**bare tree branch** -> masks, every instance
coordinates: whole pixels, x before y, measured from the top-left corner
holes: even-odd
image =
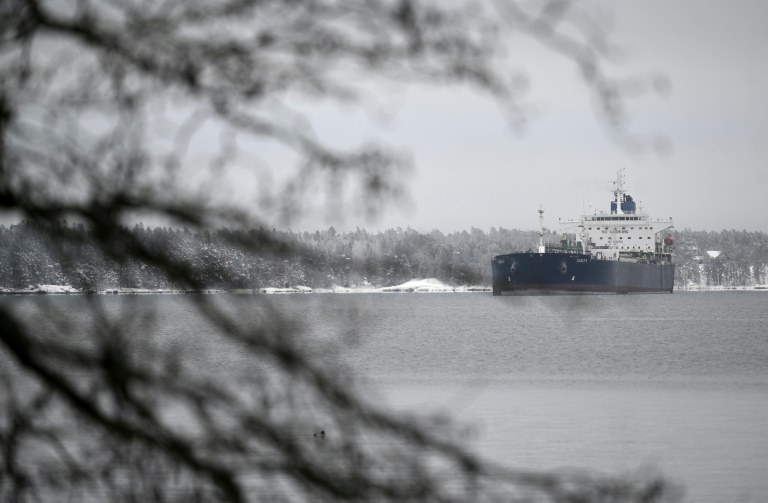
[[[365,100],[351,77],[374,77],[400,82],[471,86],[516,115],[518,88],[499,66],[499,51],[510,31],[521,31],[575,61],[613,132],[627,138],[622,89],[603,67],[601,34],[566,2],[549,2],[534,16],[512,3],[498,2],[493,12],[484,4],[370,0],[167,0],[162,2],[94,0],[4,0],[0,8],[0,211],[15,211],[54,242],[62,259],[71,260],[68,243],[92,245],[96,257],[122,266],[137,261],[161,271],[170,283],[195,292],[205,289],[194,259],[175,256],[130,232],[124,225],[135,214],[152,215],[204,233],[224,223],[234,228],[259,228],[273,207],[252,208],[184,192],[180,187],[194,132],[210,121],[223,136],[207,180],[216,179],[237,153],[238,138],[266,139],[288,148],[298,160],[295,172],[272,198],[285,221],[313,208],[303,204],[311,195],[324,208],[344,212],[340,197],[351,193],[352,206],[370,214],[405,197],[409,158],[381,144],[338,150],[319,141],[308,124],[275,104],[293,93],[305,99]],[[159,335],[163,328],[151,314],[116,313],[98,299],[88,300],[86,317],[47,303],[38,323],[0,303],[0,449],[0,500],[36,501],[64,493],[70,499],[185,501],[317,500],[326,501],[662,501],[676,496],[662,477],[617,478],[577,473],[535,473],[498,467],[469,453],[447,428],[393,413],[366,398],[352,375],[331,356],[308,350],[303,327],[262,299],[253,299],[244,314],[203,294],[190,297],[201,324],[196,335],[243,356],[242,367],[224,369],[202,357],[202,364],[184,352],[205,350],[193,333],[182,350]],[[285,255],[294,249],[276,234],[228,235],[231,246]],[[171,129],[165,150],[152,129],[154,113],[164,107],[187,118]],[[344,435],[315,437],[309,434],[317,423]],[[86,224],[88,232],[74,232],[62,219]],[[568,36],[558,28],[572,22],[578,35]]]

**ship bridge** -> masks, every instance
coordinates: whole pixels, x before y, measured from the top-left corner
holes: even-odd
[[[610,213],[598,210],[581,216],[579,220],[559,221],[560,232],[575,234],[576,247],[599,258],[619,260],[672,260],[674,239],[672,218],[666,219],[652,219],[638,207],[637,203],[624,189],[623,174],[620,170],[612,190],[614,196],[610,206]]]

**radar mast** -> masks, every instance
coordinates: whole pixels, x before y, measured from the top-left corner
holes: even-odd
[[[614,195],[614,201],[616,206],[615,213],[620,215],[625,213],[621,207],[621,204],[624,199],[624,169],[620,168],[617,172],[617,179],[611,182],[614,186],[612,191]]]

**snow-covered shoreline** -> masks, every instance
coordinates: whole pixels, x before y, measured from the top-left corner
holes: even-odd
[[[306,286],[298,285],[292,287],[278,288],[273,287],[246,289],[206,289],[197,291],[193,290],[164,289],[118,288],[111,288],[100,290],[80,290],[67,285],[44,285],[30,286],[24,289],[12,289],[0,287],[0,295],[73,294],[111,294],[146,295],[177,294],[199,293],[206,294],[290,294],[313,293],[338,293],[342,294],[361,293],[456,293],[479,292],[491,292],[491,286],[474,286],[470,285],[456,286],[446,284],[434,278],[418,280],[411,280],[400,285],[385,287],[376,287],[372,285],[353,287],[335,286],[331,288],[311,288]]]
[[[28,295],[45,294],[60,295],[64,294],[143,295],[190,294],[238,294],[242,295],[263,294],[281,294],[324,293],[350,294],[363,293],[462,293],[491,292],[492,288],[488,286],[469,285],[455,286],[444,283],[434,278],[411,280],[400,285],[385,287],[376,287],[372,285],[366,285],[354,287],[335,286],[331,288],[312,288],[300,285],[282,288],[271,287],[247,289],[206,289],[197,291],[191,290],[167,289],[111,288],[100,290],[82,290],[66,285],[44,285],[30,286],[24,289],[13,289],[0,287],[0,295]],[[675,287],[674,293],[703,292],[768,291],[768,285],[743,286],[737,287],[687,285],[683,288]]]

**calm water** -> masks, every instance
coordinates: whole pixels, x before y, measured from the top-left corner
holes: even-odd
[[[483,294],[421,294],[299,295],[270,297],[275,307],[312,329],[311,341],[336,341],[344,360],[366,377],[372,390],[396,408],[419,413],[444,412],[459,420],[473,449],[510,466],[547,469],[585,467],[607,472],[622,472],[645,468],[657,470],[686,485],[687,501],[768,501],[768,294],[757,292],[679,293],[671,295],[504,298]],[[165,338],[204,337],[205,328],[187,296],[122,296],[98,298],[115,312],[130,313],[130,319],[139,324],[140,313],[154,307]],[[0,298],[31,317],[42,304],[73,312],[85,302],[84,297],[27,298]],[[247,313],[256,297],[219,296],[217,300]]]

